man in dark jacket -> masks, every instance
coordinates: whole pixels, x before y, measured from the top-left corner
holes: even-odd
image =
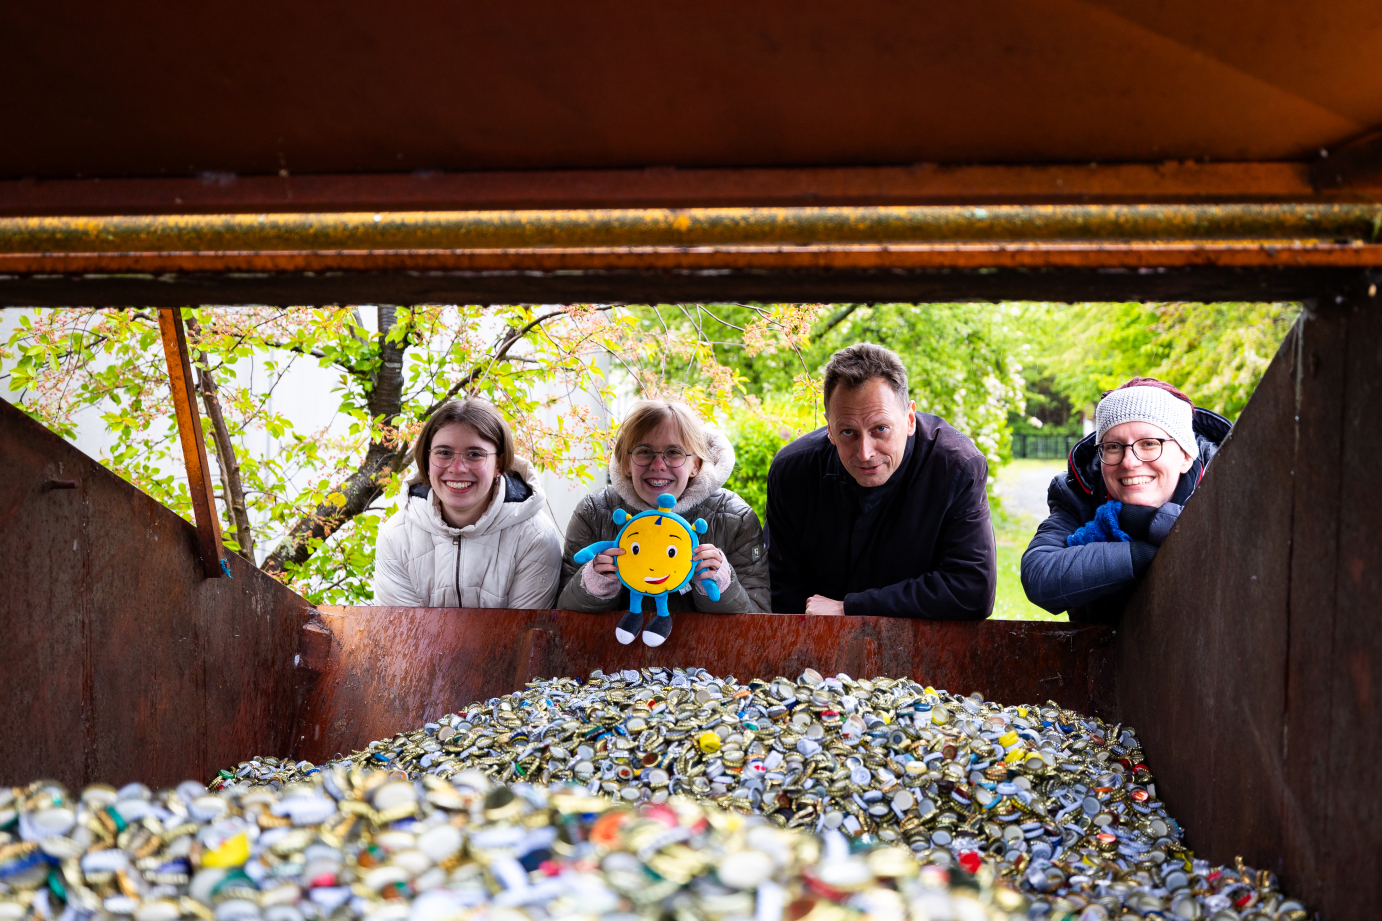
[[[824,399],[827,427],[796,439],[775,456],[768,476],[767,535],[773,610],[777,612],[980,620],[991,613],[996,589],[996,553],[986,493],[987,462],[973,443],[937,416],[917,412],[908,395],[906,372],[895,353],[873,344],[859,344],[836,352],[824,371]]]

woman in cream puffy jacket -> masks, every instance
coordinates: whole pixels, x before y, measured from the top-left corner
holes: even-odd
[[[404,506],[381,526],[377,540],[374,602],[379,605],[402,606],[550,609],[557,593],[562,547],[561,538],[546,509],[546,499],[530,463],[515,456],[511,430],[493,406],[482,400],[449,401],[428,420],[413,449],[418,472],[411,480]]]

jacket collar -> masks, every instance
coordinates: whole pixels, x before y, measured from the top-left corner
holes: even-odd
[[[1197,406],[1193,411],[1192,422],[1199,454],[1189,471],[1182,475],[1171,500],[1181,505],[1191,495],[1202,477],[1205,467],[1230,434],[1233,425],[1225,417]],[[1094,448],[1098,433],[1091,433],[1080,440],[1071,450],[1068,456],[1068,480],[1081,494],[1098,499],[1101,505],[1106,492],[1097,455]]]
[[[707,428],[708,457],[702,459],[701,472],[689,481],[686,489],[673,508],[674,513],[681,514],[698,505],[717,492],[729,478],[735,465],[735,452],[729,440],[717,429]],[[624,475],[618,458],[613,458],[608,469],[611,484],[627,507],[640,511],[648,510],[652,508],[637,495],[631,475]]]

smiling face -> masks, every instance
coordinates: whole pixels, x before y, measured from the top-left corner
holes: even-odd
[[[677,588],[685,579],[691,570],[694,548],[691,535],[677,520],[665,515],[651,515],[630,521],[620,536],[619,547],[626,552],[615,559],[620,578],[632,588],[645,594],[655,595]]]
[[[660,453],[647,467],[641,467],[634,463],[632,458],[627,456],[621,460],[632,479],[635,492],[649,507],[657,508],[657,496],[664,493],[671,494],[675,499],[680,499],[686,488],[691,477],[699,474],[702,459],[688,456],[679,468],[669,468]],[[668,419],[663,421],[655,428],[635,447],[646,447],[655,452],[663,452],[674,446],[686,451],[686,442],[674,420]]]
[[[885,484],[903,460],[907,440],[915,431],[914,401],[903,402],[895,391],[882,378],[874,378],[853,389],[841,388],[832,393],[828,413],[828,438],[837,450],[841,463],[860,486],[875,487]]]
[[[1159,507],[1169,501],[1175,490],[1181,475],[1189,470],[1193,463],[1193,458],[1187,455],[1177,442],[1166,441],[1159,459],[1150,462],[1139,460],[1131,449],[1125,448],[1122,461],[1112,466],[1101,463],[1102,476],[1110,498],[1130,505]],[[1126,445],[1141,439],[1170,437],[1159,427],[1146,422],[1132,421],[1111,427],[1104,435],[1102,442],[1117,442]]]
[[[470,426],[460,423],[451,423],[440,428],[433,437],[429,465],[429,482],[440,503],[443,518],[451,527],[460,528],[473,524],[482,516],[490,501],[497,475],[497,446],[479,436]],[[485,456],[472,464],[467,461],[466,452],[482,452]],[[439,449],[451,452],[450,463],[436,456]]]

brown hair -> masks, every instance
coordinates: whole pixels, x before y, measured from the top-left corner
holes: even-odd
[[[1142,386],[1155,387],[1168,392],[1179,399],[1193,406],[1193,400],[1173,385],[1151,377],[1135,377],[1118,387],[1103,393],[1101,397],[1106,397],[1115,390],[1118,390]]]
[[[894,391],[905,407],[908,401],[908,379],[906,370],[898,356],[889,349],[869,343],[861,343],[835,351],[824,370],[823,391],[824,407],[827,415],[832,394],[840,386],[853,390],[874,379],[881,379]]]
[[[632,407],[620,425],[613,449],[613,457],[618,468],[627,477],[630,473],[630,451],[639,444],[643,444],[649,433],[666,421],[672,421],[680,432],[684,448],[687,453],[704,461],[708,455],[709,444],[702,421],[691,408],[684,403],[669,401],[638,401]]]
[[[503,474],[511,471],[515,458],[514,441],[510,427],[493,405],[484,399],[468,398],[464,400],[449,400],[440,407],[425,424],[414,445],[413,456],[418,471],[409,483],[428,483],[429,458],[433,440],[437,432],[446,425],[457,423],[470,427],[482,439],[495,446],[497,453],[496,462],[498,473]]]

